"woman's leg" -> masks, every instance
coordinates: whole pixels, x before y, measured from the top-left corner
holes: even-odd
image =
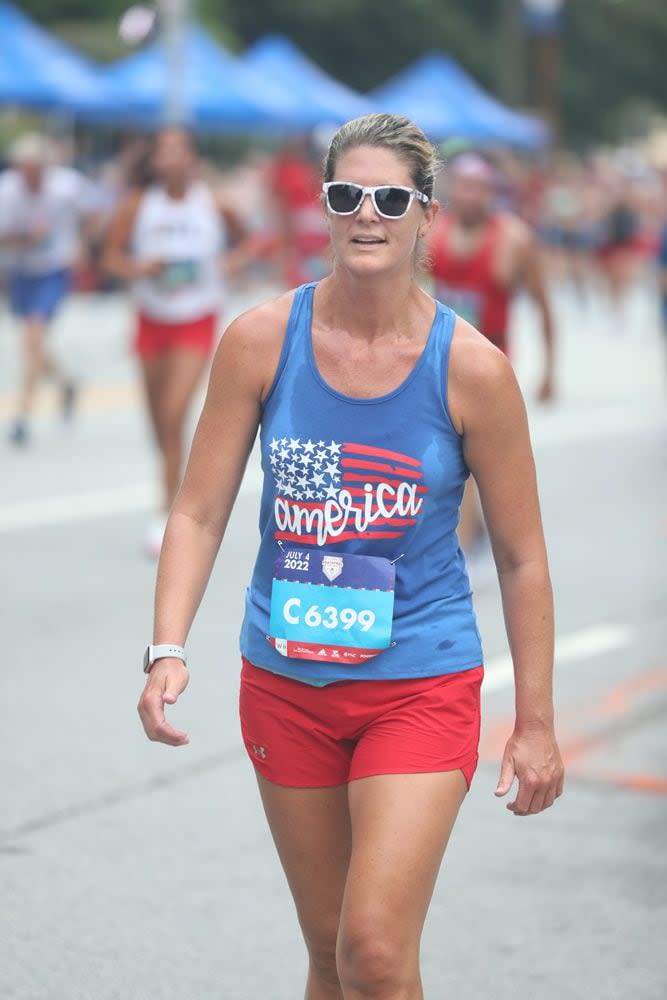
[[[285,787],[270,782],[257,774],[259,787],[272,835],[292,893],[309,956],[309,969],[305,1000],[343,1000],[336,965],[336,948],[341,906],[350,857],[351,837],[347,786],[302,789]]]
[[[144,386],[149,415],[156,442],[161,455],[163,488],[163,509],[167,513],[179,487],[183,462],[183,433],[188,410],[207,365],[207,357],[202,351],[188,350],[173,350],[141,359]]]
[[[188,411],[208,364],[208,357],[201,350],[173,349],[166,354],[158,406],[159,441],[163,459],[163,473],[165,510],[169,510],[179,488],[183,469],[184,451],[184,433]]]
[[[423,1000],[419,966],[420,937],[444,851],[459,809],[466,793],[466,783],[461,770],[438,773],[375,776],[352,781],[349,786],[349,801],[352,830],[352,850],[342,907],[338,939],[338,972],[345,1000]]]
[[[31,412],[36,388],[41,378],[48,375],[62,378],[62,372],[50,356],[45,345],[45,335],[47,327],[47,323],[43,318],[31,317],[24,320],[22,335],[23,359],[23,374],[18,407],[21,416],[26,417]]]

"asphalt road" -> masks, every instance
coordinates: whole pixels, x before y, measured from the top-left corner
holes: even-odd
[[[252,771],[241,747],[236,708],[238,674],[237,635],[244,589],[255,550],[259,476],[253,460],[189,645],[193,667],[190,689],[171,715],[191,733],[191,745],[178,751],[146,742],[134,710],[142,682],[140,659],[150,631],[154,566],[142,558],[138,547],[155,492],[155,469],[127,349],[128,314],[124,300],[80,300],[70,303],[53,332],[54,345],[72,359],[85,385],[80,414],[71,429],[59,426],[48,391],[42,396],[32,446],[19,454],[0,439],[0,622],[4,653],[0,680],[4,739],[0,746],[0,997],[7,1000],[295,1000],[302,995],[305,963],[294,912],[258,801]],[[449,847],[423,940],[424,983],[429,1000],[661,1000],[667,993],[666,923],[667,711],[664,404],[665,356],[652,301],[640,294],[623,322],[597,302],[584,309],[562,292],[559,296],[559,400],[544,409],[531,404],[540,360],[534,314],[525,302],[515,309],[514,356],[529,405],[557,609],[557,695],[559,732],[569,770],[566,793],[554,809],[538,817],[517,820],[493,796],[500,752],[512,725],[511,673],[496,582],[480,580],[476,600],[487,664],[482,762]],[[5,315],[0,320],[0,419],[8,418],[16,369],[14,331]],[[236,297],[235,311],[260,293]]]

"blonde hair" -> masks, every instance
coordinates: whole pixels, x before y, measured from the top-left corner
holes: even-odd
[[[420,128],[406,117],[385,113],[374,113],[351,120],[340,127],[331,140],[324,161],[323,170],[325,182],[333,180],[338,160],[342,154],[357,146],[369,146],[390,149],[408,165],[414,187],[432,199],[435,179],[441,164],[437,151]]]

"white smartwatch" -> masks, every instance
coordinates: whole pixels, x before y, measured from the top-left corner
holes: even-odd
[[[183,665],[187,667],[187,662],[185,650],[183,647],[173,644],[159,644],[157,645],[149,645],[144,653],[143,666],[143,671],[148,674],[151,668],[156,661],[163,658],[177,658],[183,661]]]

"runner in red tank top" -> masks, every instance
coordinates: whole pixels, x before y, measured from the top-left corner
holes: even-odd
[[[450,215],[436,223],[437,231],[431,251],[432,273],[436,282],[436,296],[483,333],[504,353],[508,353],[507,333],[508,317],[512,291],[497,273],[497,261],[499,246],[504,239],[505,219],[498,214],[489,217],[480,236],[477,246],[468,254],[463,255],[455,250],[457,238],[456,230],[457,220]]]
[[[479,330],[504,353],[508,353],[508,324],[510,304],[514,295],[522,287],[532,296],[538,309],[545,349],[545,367],[537,395],[541,402],[553,397],[553,325],[535,240],[531,231],[518,217],[494,209],[494,173],[492,167],[478,154],[466,153],[457,157],[449,169],[446,209],[440,213],[431,231],[429,250],[435,297],[442,301]],[[468,555],[473,555],[484,538],[484,522],[474,483],[469,479],[464,493],[459,530],[460,541]]]

